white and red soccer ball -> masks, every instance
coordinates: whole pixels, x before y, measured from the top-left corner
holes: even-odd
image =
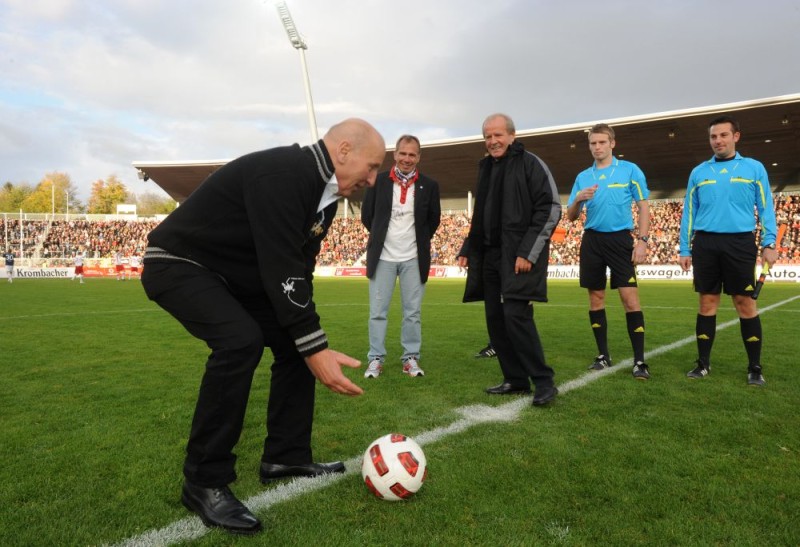
[[[383,500],[396,501],[410,498],[419,490],[427,477],[427,469],[426,458],[421,448],[413,439],[401,434],[391,433],[377,439],[367,448],[362,461],[362,477],[367,487],[374,495]]]

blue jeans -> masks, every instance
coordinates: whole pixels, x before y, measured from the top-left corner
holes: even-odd
[[[399,278],[403,315],[401,331],[401,342],[403,349],[402,361],[412,357],[418,359],[421,345],[421,305],[426,285],[421,282],[417,258],[403,262],[391,262],[379,260],[375,273],[369,284],[370,311],[369,328],[370,349],[368,355],[369,360],[378,359],[383,362],[386,354],[385,339],[387,328],[387,318],[397,278]]]

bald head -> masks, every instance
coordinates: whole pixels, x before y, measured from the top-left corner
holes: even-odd
[[[349,196],[361,188],[374,185],[376,176],[385,156],[386,148],[384,139],[372,125],[362,119],[350,118],[336,124],[330,128],[323,138],[323,142],[333,162],[339,189],[338,194],[345,197]]]
[[[373,144],[378,144],[380,148],[385,149],[385,144],[383,138],[373,126],[364,120],[357,118],[349,118],[332,126],[328,131],[323,138],[327,145],[330,140],[331,144],[343,141],[347,141],[356,148],[366,145]]]

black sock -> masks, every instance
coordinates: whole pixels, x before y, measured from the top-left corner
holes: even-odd
[[[742,338],[748,357],[750,367],[760,365],[760,361],[762,342],[762,328],[760,318],[757,314],[757,316],[749,319],[740,318],[740,329]]]
[[[590,309],[589,314],[590,322],[598,349],[598,354],[605,356],[608,360],[609,356],[607,338],[607,322],[605,309],[602,309],[593,311]]]
[[[716,315],[706,316],[698,314],[696,322],[696,336],[699,360],[706,366],[710,366],[710,356],[714,340],[716,328]]]
[[[627,312],[626,314],[627,330],[631,341],[634,357],[634,363],[640,362],[644,362],[644,349],[645,325],[643,311]]]

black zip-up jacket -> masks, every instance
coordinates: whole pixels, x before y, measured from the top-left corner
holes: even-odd
[[[251,304],[260,302],[271,307],[281,325],[289,331],[302,355],[306,356],[327,348],[327,340],[313,301],[313,272],[322,241],[335,215],[336,202],[317,212],[326,183],[334,174],[333,165],[323,142],[307,147],[294,145],[255,152],[233,160],[213,173],[173,212],[149,234],[149,246],[163,249],[166,253],[148,251],[144,261],[182,260],[191,261],[217,273],[224,278],[234,296]]]
[[[503,169],[501,232],[501,292],[504,298],[547,302],[546,282],[550,239],[561,216],[562,210],[556,184],[548,167],[540,158],[525,150],[523,144],[515,140],[510,146],[505,160],[493,165],[494,159],[490,155],[480,161],[475,204],[470,232],[459,254],[468,258],[468,270],[464,302],[483,300],[483,282],[482,277],[484,242],[483,215],[488,194],[492,167]],[[533,267],[529,273],[514,274],[514,266],[518,256],[533,262]]]

